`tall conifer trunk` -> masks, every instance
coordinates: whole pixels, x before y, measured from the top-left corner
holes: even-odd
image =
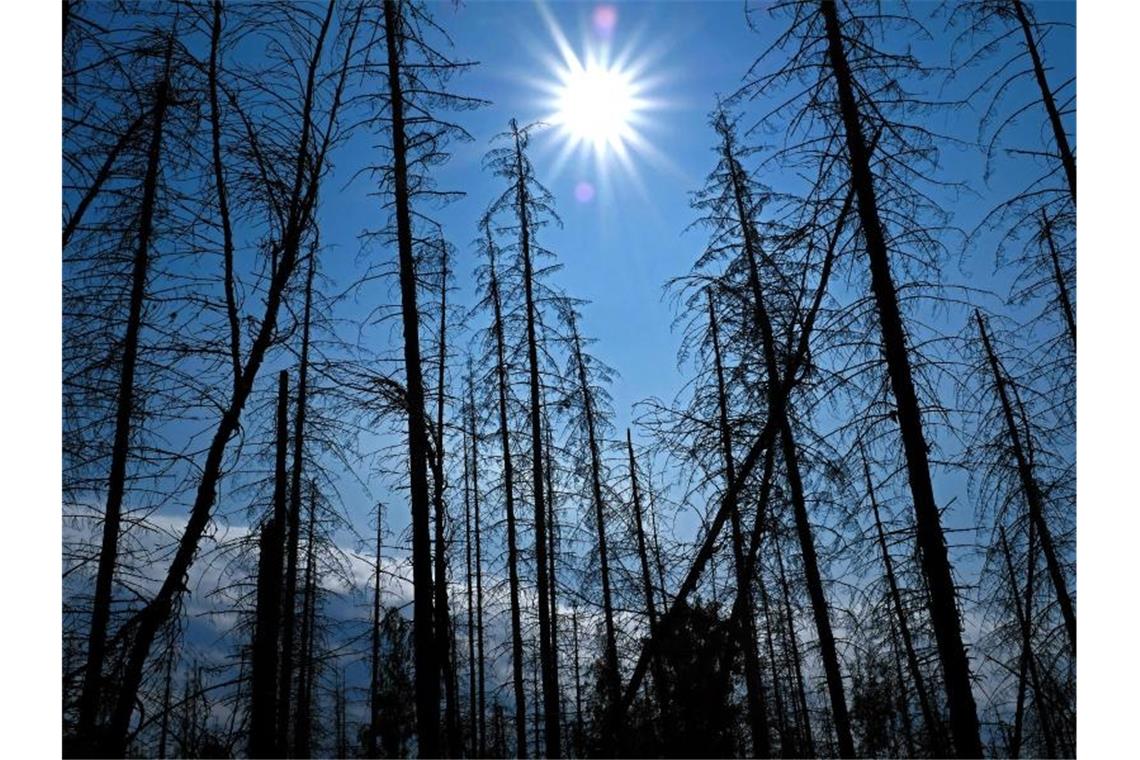
[[[494,248],[488,231],[488,249],[490,257],[489,287],[493,310],[493,330],[496,347],[496,375],[498,398],[498,408],[503,464],[503,483],[507,522],[508,572],[511,618],[512,666],[515,706],[516,754],[521,758],[525,758],[527,753],[526,732],[526,701],[523,674],[523,651],[519,589],[517,534],[514,495],[514,474],[509,432],[507,403],[508,387],[505,340],[500,289],[497,275]]]
[[[761,678],[751,591],[751,579],[748,574],[738,501],[733,495],[730,506],[730,522],[738,598],[742,606],[737,625],[739,644],[744,658],[747,707],[753,744],[752,753],[758,757],[769,757],[771,753],[766,703]],[[718,423],[725,476],[730,488],[736,477],[724,374],[716,315],[711,292],[708,301],[718,403]]]
[[[127,469],[131,440],[133,418],[136,414],[135,380],[148,276],[150,267],[165,122],[170,98],[170,62],[173,50],[173,36],[168,42],[163,78],[155,87],[155,98],[140,205],[138,227],[131,270],[129,302],[119,367],[114,430],[101,540],[88,638],[85,674],[80,698],[77,733],[83,740],[92,741],[103,696],[103,671],[105,666],[107,631],[113,597],[113,583],[117,563],[123,504],[128,476]]]
[[[428,440],[420,345],[419,314],[409,192],[401,59],[402,21],[396,1],[384,0],[384,22],[387,53],[387,74],[390,103],[394,193],[406,380],[405,390],[408,410],[409,476],[412,523],[412,554],[414,595],[413,614],[413,633],[415,653],[416,717],[419,755],[424,758],[440,756],[439,693],[439,662],[434,635],[432,590],[431,513],[428,486]]]
[[[913,380],[906,335],[890,266],[890,256],[882,224],[867,144],[835,0],[821,0],[820,6],[828,42],[828,63],[834,78],[852,182],[867,251],[872,290],[879,317],[883,352],[895,401],[916,518],[917,541],[929,590],[930,611],[943,671],[955,751],[959,757],[980,757],[983,753],[976,706],[972,691],[969,660],[962,637],[962,627],[948,552],[934,495],[920,407]]]
[[[537,310],[534,294],[534,273],[530,241],[531,225],[528,193],[524,169],[522,139],[516,123],[512,119],[511,126],[514,136],[517,181],[516,198],[520,235],[520,251],[523,267],[529,390],[532,475],[535,535],[535,559],[537,572],[539,625],[539,654],[541,663],[544,731],[547,756],[554,758],[561,756],[558,674],[555,666],[551,636],[551,612],[549,596],[547,522],[546,516],[543,441],[541,419],[541,393],[538,361]]]
[[[1058,605],[1062,612],[1069,641],[1070,654],[1076,658],[1076,618],[1064,573],[1056,554],[1052,534],[1044,516],[1044,498],[1034,472],[1032,461],[1031,441],[1023,438],[1014,416],[1015,389],[1010,386],[1001,363],[994,350],[981,313],[976,310],[975,315],[983,345],[1001,405],[1009,443],[1015,458],[1021,489],[1027,503],[1030,520],[1036,528]]]

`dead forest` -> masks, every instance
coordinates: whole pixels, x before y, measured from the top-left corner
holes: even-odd
[[[472,120],[502,112],[499,94],[466,86],[479,65],[450,33],[480,5],[401,1],[64,0],[62,17],[63,741],[65,757],[1073,757],[1076,753],[1076,73],[1056,64],[1055,44],[1075,33],[1028,0],[963,0],[946,4],[815,0],[739,3],[739,24],[756,29],[756,48],[702,104],[704,181],[650,191],[687,199],[689,218],[672,220],[677,247],[653,252],[677,274],[654,285],[672,315],[673,354],[660,373],[680,372],[676,394],[619,405],[612,393],[627,357],[565,275],[585,254],[554,244],[568,200],[540,150],[551,127],[532,113],[505,114],[488,140]],[[449,184],[450,162],[477,151],[479,184]],[[961,196],[985,210],[965,226],[949,198]],[[449,223],[456,203],[479,210],[476,225]],[[963,152],[982,170],[965,178],[952,171]],[[969,142],[943,133],[947,117],[965,124]],[[990,174],[1015,177],[1013,193],[992,190]]]

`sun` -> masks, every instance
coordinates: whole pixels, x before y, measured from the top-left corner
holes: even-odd
[[[634,137],[632,122],[638,107],[635,87],[628,73],[612,67],[608,68],[592,60],[584,66],[569,68],[563,71],[558,93],[555,113],[551,120],[552,125],[562,129],[571,140],[587,143],[596,150],[617,149]]]
[[[540,2],[538,7],[544,18],[550,39],[534,41],[542,64],[522,76],[537,92],[534,101],[541,110],[538,120],[550,127],[546,144],[555,151],[550,173],[557,178],[564,170],[574,174],[574,198],[581,203],[590,203],[598,192],[603,192],[615,173],[631,180],[643,192],[637,164],[646,160],[658,166],[671,166],[671,162],[652,145],[649,132],[660,128],[662,109],[670,107],[661,90],[670,74],[662,63],[663,49],[646,49],[637,43],[644,38],[637,31],[624,38],[619,32],[618,8],[610,3],[595,6],[584,38],[578,46],[572,45],[551,10]],[[627,40],[623,45],[614,44],[620,39]]]

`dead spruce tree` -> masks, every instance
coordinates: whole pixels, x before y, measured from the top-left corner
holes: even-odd
[[[915,513],[917,540],[929,594],[929,607],[943,673],[955,753],[968,758],[982,755],[982,744],[950,560],[932,482],[928,445],[896,278],[926,257],[935,259],[940,247],[920,217],[932,215],[931,204],[919,189],[936,159],[935,135],[911,118],[919,103],[903,89],[906,77],[921,74],[921,67],[911,54],[894,55],[883,46],[884,32],[891,27],[893,40],[916,29],[918,22],[910,15],[888,15],[873,8],[857,14],[829,0],[778,5],[774,11],[790,18],[786,29],[762,60],[777,67],[772,74],[751,77],[742,94],[770,93],[790,85],[798,93],[765,119],[767,125],[792,124],[794,143],[777,157],[788,162],[812,153],[821,167],[843,166],[839,181],[849,181],[854,190],[864,259],[874,303]],[[806,89],[798,79],[806,69],[811,76]],[[822,139],[830,148],[821,155],[816,149]],[[871,138],[878,135],[882,142],[873,151]],[[884,86],[894,94],[875,96]]]
[[[87,645],[87,658],[79,709],[77,732],[82,741],[93,741],[103,689],[108,624],[110,616],[124,498],[127,486],[127,471],[133,419],[136,415],[136,372],[152,251],[156,209],[159,202],[161,164],[164,158],[164,131],[168,109],[175,96],[172,85],[175,31],[171,29],[162,52],[155,81],[150,87],[152,102],[147,109],[150,114],[145,163],[140,187],[141,193],[133,244],[134,252],[130,272],[129,301],[123,338],[115,405],[113,441],[103,514],[102,536]],[[81,209],[72,214],[72,219],[82,213]]]
[[[534,547],[537,583],[539,639],[539,656],[541,663],[545,749],[549,757],[561,756],[559,691],[552,636],[546,506],[542,420],[539,311],[541,307],[536,279],[541,273],[537,268],[537,259],[551,255],[537,243],[536,234],[543,226],[558,220],[553,209],[553,197],[537,180],[526,152],[531,134],[537,125],[520,126],[512,119],[509,131],[500,134],[495,140],[506,144],[490,149],[484,160],[484,167],[509,186],[487,209],[487,223],[499,235],[517,236],[516,240],[502,247],[516,256],[511,268],[517,271],[524,298],[523,309],[529,401],[531,479],[535,536]]]
[[[507,325],[497,247],[489,223],[483,223],[482,253],[488,261],[479,274],[485,292],[480,307],[490,310],[490,323],[482,339],[494,390],[494,406],[499,429],[501,488],[505,513],[511,649],[511,669],[515,711],[516,753],[520,758],[526,755],[526,701],[523,677],[523,646],[521,622],[519,541],[515,503],[515,478],[511,423],[510,368],[507,341]]]
[[[201,537],[210,520],[227,445],[240,424],[241,414],[274,336],[283,294],[291,279],[313,223],[318,187],[327,167],[328,152],[338,138],[338,114],[356,27],[352,17],[340,20],[332,32],[335,11],[331,5],[323,14],[295,13],[279,20],[281,31],[302,29],[313,33],[297,37],[309,43],[295,53],[308,69],[299,93],[302,109],[286,108],[295,130],[278,130],[260,139],[279,139],[287,142],[273,147],[292,159],[284,197],[276,198],[280,186],[267,187],[267,211],[275,233],[271,248],[277,258],[270,277],[258,283],[264,299],[264,313],[255,323],[254,336],[241,364],[241,372],[226,403],[202,465],[187,523],[159,590],[127,624],[129,638],[123,675],[103,742],[98,745],[97,754],[121,755],[125,751],[130,720],[155,636],[171,617],[184,589],[184,580],[196,554]],[[282,99],[262,104],[270,111],[288,97],[284,87],[275,91]]]
[[[476,106],[477,101],[449,93],[446,82],[471,64],[450,59],[441,48],[449,42],[433,20],[427,8],[419,3],[387,1],[366,16],[366,23],[372,28],[374,44],[368,48],[365,70],[375,71],[384,83],[384,91],[368,97],[371,114],[367,120],[388,139],[384,164],[373,168],[392,217],[384,237],[396,245],[400,293],[405,381],[403,391],[407,417],[413,556],[416,715],[419,753],[427,757],[441,754],[439,717],[440,669],[443,660],[435,622],[431,546],[431,499],[428,482],[430,447],[424,377],[419,292],[422,274],[417,271],[417,250],[424,244],[424,201],[445,199],[456,194],[433,189],[430,170],[447,159],[446,146],[455,139],[470,139],[459,126],[440,120],[434,113]]]

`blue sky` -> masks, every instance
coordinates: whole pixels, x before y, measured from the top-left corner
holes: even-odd
[[[531,154],[537,177],[553,192],[564,226],[544,228],[539,241],[556,253],[563,268],[551,282],[576,297],[587,299],[583,331],[598,340],[592,350],[620,373],[612,387],[616,432],[631,424],[634,404],[654,395],[670,401],[686,379],[675,358],[680,338],[672,329],[674,313],[662,290],[667,279],[687,272],[706,241],[704,230],[684,231],[697,216],[689,205],[690,193],[701,186],[715,159],[708,115],[718,96],[732,94],[757,56],[783,27],[784,19],[753,12],[758,30],[748,28],[742,2],[618,3],[617,22],[608,41],[594,31],[592,19],[597,3],[472,2],[461,5],[433,4],[436,19],[454,39],[454,57],[480,63],[452,82],[453,91],[491,101],[487,107],[457,115],[474,142],[454,145],[452,160],[434,174],[440,188],[463,188],[468,195],[432,213],[458,251],[455,300],[469,304],[473,296],[474,240],[478,218],[501,189],[499,180],[480,169],[491,139],[514,117],[523,123],[550,115],[549,98],[542,85],[556,83],[557,28],[579,57],[607,43],[637,70],[651,104],[639,131],[650,149],[631,152],[631,170],[582,150],[560,161],[563,142],[553,128],[536,136]],[[1038,170],[1023,160],[999,158],[988,181],[983,181],[982,149],[970,144],[947,144],[942,152],[943,178],[964,181],[967,191],[940,198],[958,227],[971,231],[989,209],[1028,182]],[[322,240],[338,253],[325,256],[326,271],[351,277],[360,230],[379,227],[382,217],[365,178],[346,186],[341,180],[328,182],[322,212]],[[963,252],[959,238],[948,238],[950,255],[942,274],[945,282],[1007,293],[1011,273],[995,270],[991,236],[982,235],[979,245]],[[913,45],[925,65],[948,67],[969,48],[951,49],[953,35],[934,3],[914,3],[911,10],[924,21],[933,38]],[[964,142],[977,144],[977,121],[987,101],[983,95],[970,107],[941,110],[931,126]],[[1054,28],[1044,48],[1055,85],[1074,71],[1074,30]],[[951,525],[970,526],[973,515],[962,477],[941,473],[937,484],[939,501],[960,504],[946,516]],[[957,73],[953,85],[943,88],[941,75],[928,81],[929,92],[947,100],[973,88],[990,63]],[[373,137],[356,138],[335,158],[340,173],[350,173],[376,157],[368,149]],[[1035,3],[1039,19],[1074,22],[1075,5],[1065,2]],[[1032,114],[1010,132],[1011,140],[1039,145],[1041,119]],[[591,182],[598,192],[589,203],[578,202],[574,190],[581,180]],[[744,106],[745,124],[750,124],[766,104],[755,101]],[[391,509],[393,529],[406,525],[406,509]],[[961,322],[939,318],[946,333],[957,333]],[[1027,80],[1010,97],[1031,97]],[[1001,309],[998,298],[981,298],[986,306]]]

